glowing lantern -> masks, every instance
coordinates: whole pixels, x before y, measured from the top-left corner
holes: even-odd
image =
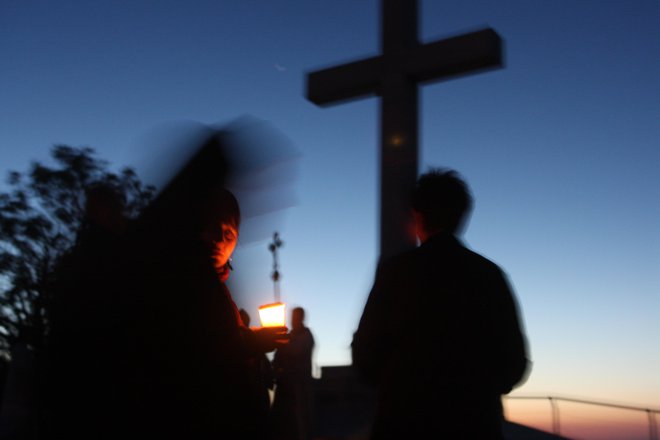
[[[262,327],[280,327],[285,326],[285,304],[280,302],[275,302],[277,303],[268,304],[260,306],[258,310],[261,323]]]

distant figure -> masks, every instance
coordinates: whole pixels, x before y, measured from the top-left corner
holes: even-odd
[[[291,321],[292,329],[289,334],[289,343],[285,346],[278,349],[275,355],[273,363],[276,377],[276,388],[272,411],[273,429],[273,438],[277,440],[310,440],[312,433],[312,354],[314,346],[314,339],[312,333],[304,324],[305,312],[303,308],[297,307],[292,310]]]
[[[239,314],[242,322],[244,326],[249,328],[251,320],[251,318],[247,311],[246,310],[241,308],[239,311]]]
[[[99,183],[90,187],[86,190],[85,213],[85,221],[83,225],[83,233],[88,234],[95,229],[100,229],[109,235],[117,235],[123,233],[127,227],[128,221],[125,211],[126,205],[125,195],[117,188],[108,184]]]
[[[45,438],[99,438],[116,417],[117,407],[123,402],[124,396],[120,391],[122,382],[119,365],[122,361],[122,351],[128,336],[125,332],[126,310],[119,297],[123,289],[119,277],[124,248],[124,234],[128,222],[124,210],[125,202],[123,193],[111,185],[100,183],[87,188],[84,217],[75,243],[69,254],[64,256],[55,272],[52,287],[51,326],[45,362],[42,366],[43,382],[42,395],[43,403],[40,433]]]
[[[503,415],[500,396],[507,393],[524,378],[528,367],[525,338],[522,332],[515,300],[505,276],[497,265],[465,247],[456,236],[461,230],[473,202],[467,186],[454,171],[434,170],[419,178],[412,195],[412,206],[416,234],[422,244],[417,248],[380,262],[373,286],[352,343],[353,364],[361,375],[377,385],[379,394],[377,413],[371,436],[371,440],[440,438],[455,439],[502,439],[501,426]]]
[[[276,348],[276,340],[286,334],[286,327],[252,330],[245,326],[225,281],[229,278],[231,269],[230,260],[239,238],[240,210],[235,196],[224,188],[224,178],[228,172],[222,135],[215,134],[208,139],[196,154],[159,195],[141,218],[134,233],[138,251],[126,257],[134,261],[133,283],[127,285],[142,302],[135,331],[138,348],[134,355],[136,377],[134,389],[127,399],[133,409],[130,434],[143,438],[209,439],[263,439],[267,419],[268,403],[262,390],[255,390],[251,365],[265,353]]]

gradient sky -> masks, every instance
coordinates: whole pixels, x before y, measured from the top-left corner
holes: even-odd
[[[436,165],[456,168],[471,185],[477,203],[463,241],[505,268],[517,293],[529,339],[535,369],[518,394],[556,394],[660,407],[660,122],[660,2],[648,0],[539,1],[541,0],[420,1],[420,41],[429,41],[491,25],[506,41],[506,68],[422,87],[420,171]],[[378,2],[374,0],[257,0],[65,2],[0,0],[0,171],[25,170],[32,159],[46,159],[53,143],[90,147],[117,166],[131,165],[143,176],[165,156],[148,139],[167,122],[224,123],[246,114],[267,121],[289,139],[301,154],[295,206],[269,218],[267,230],[278,230],[286,244],[281,251],[283,301],[308,309],[308,323],[317,338],[316,364],[337,365],[350,363],[349,345],[373,278],[378,248],[377,163],[378,99],[370,98],[321,110],[303,98],[305,72],[378,53]],[[271,259],[266,238],[244,241],[235,257],[236,277],[245,288],[235,294],[238,303],[256,317],[256,306],[272,300]]]

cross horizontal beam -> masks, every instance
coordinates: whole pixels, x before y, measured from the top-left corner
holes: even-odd
[[[502,67],[502,40],[494,30],[488,28],[477,31],[414,47],[409,51],[397,55],[396,65],[398,73],[415,83],[428,83],[446,80],[491,69]],[[307,77],[307,99],[320,106],[327,106],[371,95],[380,95],[382,78],[389,73],[385,56],[376,56],[370,58],[341,65],[310,73]]]

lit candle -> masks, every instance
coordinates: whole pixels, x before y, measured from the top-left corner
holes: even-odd
[[[278,302],[276,303],[268,304],[260,306],[258,310],[261,323],[262,327],[281,327],[285,326],[285,304]]]

